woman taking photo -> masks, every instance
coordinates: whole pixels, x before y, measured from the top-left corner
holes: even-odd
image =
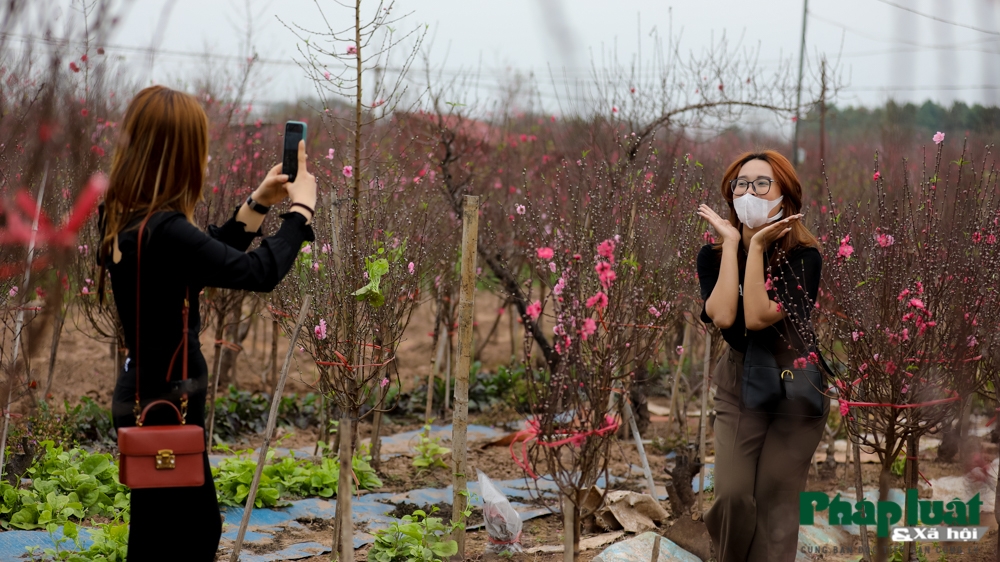
[[[199,294],[205,286],[264,292],[272,291],[293,265],[303,241],[315,240],[310,224],[316,201],[316,180],[306,169],[305,141],[299,143],[297,180],[290,184],[278,164],[224,225],[201,231],[192,221],[196,204],[200,202],[208,157],[208,118],[194,97],[158,85],[140,91],[128,106],[122,125],[100,218],[103,239],[98,260],[110,273],[114,297],[129,354],[114,388],[112,411],[115,428],[136,426],[137,407],[158,399],[169,400],[181,410],[186,404],[186,423],[204,427],[208,369],[197,338],[200,331]],[[206,449],[203,456],[205,478],[203,486],[132,489],[128,559],[132,561],[170,560],[214,561],[222,525]],[[258,235],[268,207],[289,198],[293,202],[279,229],[252,252],[245,252]],[[162,407],[151,411],[144,425],[176,425],[176,413]],[[187,357],[175,357],[183,342],[183,315],[187,314]],[[137,253],[142,227],[141,256]]]
[[[783,365],[809,354],[814,337],[809,326],[809,315],[817,296],[822,262],[816,239],[801,222],[802,187],[788,159],[773,150],[742,154],[726,171],[720,190],[730,209],[726,219],[702,203],[697,213],[711,224],[722,240],[702,247],[696,260],[704,307],[700,318],[719,327],[729,350],[715,366],[713,377],[716,384],[714,504],[703,516],[719,562],[791,562],[796,558],[799,524],[799,492],[804,491],[811,459],[823,434],[829,412],[829,399],[824,396],[821,418],[803,418],[745,411],[739,406],[747,342],[766,349]]]

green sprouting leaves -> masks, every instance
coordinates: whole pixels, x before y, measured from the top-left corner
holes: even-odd
[[[377,308],[383,305],[385,299],[380,289],[380,279],[389,272],[389,262],[386,258],[373,256],[365,258],[365,266],[369,281],[368,284],[354,292],[353,294],[358,301],[366,301],[373,306]],[[383,249],[379,247],[378,254],[384,253]]]
[[[401,522],[394,522],[386,529],[375,532],[375,541],[368,553],[368,559],[377,562],[440,562],[455,555],[458,551],[457,541],[445,539],[451,532],[461,527],[461,523],[444,524],[440,517],[429,517],[423,510],[415,510],[413,514],[404,516]],[[438,507],[432,507],[431,515],[438,511]]]
[[[444,447],[440,445],[440,438],[429,438],[431,427],[429,423],[423,427],[423,429],[419,435],[419,442],[415,447],[417,454],[413,461],[412,465],[422,471],[431,470],[436,467],[448,468],[442,457],[451,454],[451,449]]]
[[[255,507],[272,507],[288,503],[287,498],[310,497],[332,498],[337,493],[340,465],[338,458],[323,458],[319,464],[304,459],[287,456],[275,461],[273,450],[268,453],[254,503]],[[245,506],[256,467],[256,455],[250,450],[244,450],[231,457],[226,458],[212,470],[220,505]],[[363,456],[354,456],[352,465],[361,489],[375,489],[383,485],[369,462],[370,458]]]
[[[80,520],[89,517],[101,516],[121,520],[128,520],[129,490],[118,482],[118,469],[109,454],[92,454],[80,449],[63,450],[51,441],[43,441],[38,445],[45,450],[26,472],[25,476],[31,478],[31,485],[23,489],[14,488],[6,480],[0,481],[0,495],[3,501],[0,507],[0,527],[28,530],[46,528],[50,525],[61,525],[73,519]]]

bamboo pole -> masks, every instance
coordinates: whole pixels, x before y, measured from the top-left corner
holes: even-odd
[[[272,402],[263,442],[261,446],[253,479],[250,488],[242,520],[229,562],[238,562],[239,555],[252,512],[262,473],[273,434],[276,426],[281,398],[287,377],[298,335],[306,319],[312,295],[307,294],[304,298],[295,329],[290,338],[290,344],[280,376],[272,396]]]
[[[21,346],[22,335],[24,324],[24,306],[19,306],[17,312],[14,331],[15,337],[10,365],[8,370],[7,391],[7,396],[3,406],[3,415],[2,430],[0,430],[0,476],[1,478],[6,467],[5,451],[9,428],[11,403],[15,384],[15,376],[17,363]],[[22,294],[26,295],[30,285],[31,273],[31,267],[34,256],[35,244],[47,178],[48,163],[46,164],[38,194],[35,215],[32,222],[32,227],[28,247]],[[24,302],[25,297],[22,296],[21,301]]]
[[[465,558],[465,517],[463,513],[467,505],[467,437],[469,378],[473,348],[473,321],[478,235],[479,196],[464,195],[461,284],[458,318],[458,355],[454,403],[455,409],[453,419],[452,454],[454,470],[453,483],[452,521],[462,525],[456,530],[454,538],[458,544],[457,558],[461,560]]]
[[[712,336],[706,325],[705,332],[705,345],[703,367],[703,382],[701,390],[701,404],[699,436],[699,454],[701,466],[699,471],[698,513],[702,513],[705,482],[706,437],[707,413],[707,402],[709,386],[709,374],[711,362]]]

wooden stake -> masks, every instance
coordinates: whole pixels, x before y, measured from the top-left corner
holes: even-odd
[[[657,534],[654,539],[651,557],[651,562],[658,562],[659,557],[660,553],[661,539],[661,535]]]
[[[629,424],[636,444],[648,490],[649,495],[655,500],[657,499],[655,484],[647,457],[644,450],[642,439],[629,402],[622,393],[623,410]]]
[[[680,418],[686,414],[686,404],[682,404],[678,399],[679,383],[683,370],[683,363],[685,355],[689,353],[690,342],[691,338],[691,324],[685,320],[684,334],[683,336],[682,349],[672,383],[672,387],[670,403],[670,415],[676,418],[678,422],[678,428],[683,427],[684,421]],[[668,431],[672,431],[672,424],[668,426]]]
[[[453,422],[452,453],[454,470],[453,483],[452,521],[462,524],[453,535],[458,544],[457,560],[465,559],[465,518],[463,513],[467,505],[467,437],[469,378],[473,348],[473,321],[477,255],[479,196],[465,195],[464,199],[460,302],[458,313],[458,353]]]
[[[338,525],[340,532],[340,557],[339,562],[353,562],[354,558],[352,510],[351,505],[351,491],[353,467],[352,419],[346,411],[342,413],[338,428],[340,469],[339,474],[337,502],[340,509],[340,520]]]
[[[429,424],[431,420],[433,408],[434,386],[435,381],[440,371],[440,367],[444,357],[444,352],[446,340],[446,335],[438,333],[438,347],[436,356],[434,360],[428,380],[428,389],[425,412],[425,423]]]
[[[564,523],[563,528],[564,541],[563,562],[574,562],[574,548],[577,543],[574,538],[575,524],[575,505],[571,502],[569,497],[564,495],[562,499],[562,507]]]
[[[276,426],[279,406],[298,335],[306,319],[311,301],[311,295],[307,294],[304,298],[295,329],[290,338],[290,343],[281,374],[272,396],[272,402],[263,440],[258,457],[257,464],[249,492],[242,520],[229,562],[238,562],[239,555],[254,505],[256,495],[272,437]]]
[[[709,386],[709,375],[711,363],[712,347],[712,335],[706,326],[705,331],[705,344],[703,368],[703,382],[701,390],[701,408],[699,438],[699,459],[701,463],[699,474],[698,513],[703,513],[703,501],[706,466],[705,468],[706,449],[707,402]]]

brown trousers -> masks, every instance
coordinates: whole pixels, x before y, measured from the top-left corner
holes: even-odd
[[[799,525],[799,493],[805,489],[812,456],[821,440],[829,413],[829,399],[825,400],[825,416],[818,419],[809,419],[786,416],[770,416],[739,411],[743,365],[743,354],[730,348],[715,366],[713,378],[718,386],[715,401],[716,416],[713,427],[715,436],[714,503],[704,515],[704,521],[712,540],[718,562],[793,562],[796,556]]]

